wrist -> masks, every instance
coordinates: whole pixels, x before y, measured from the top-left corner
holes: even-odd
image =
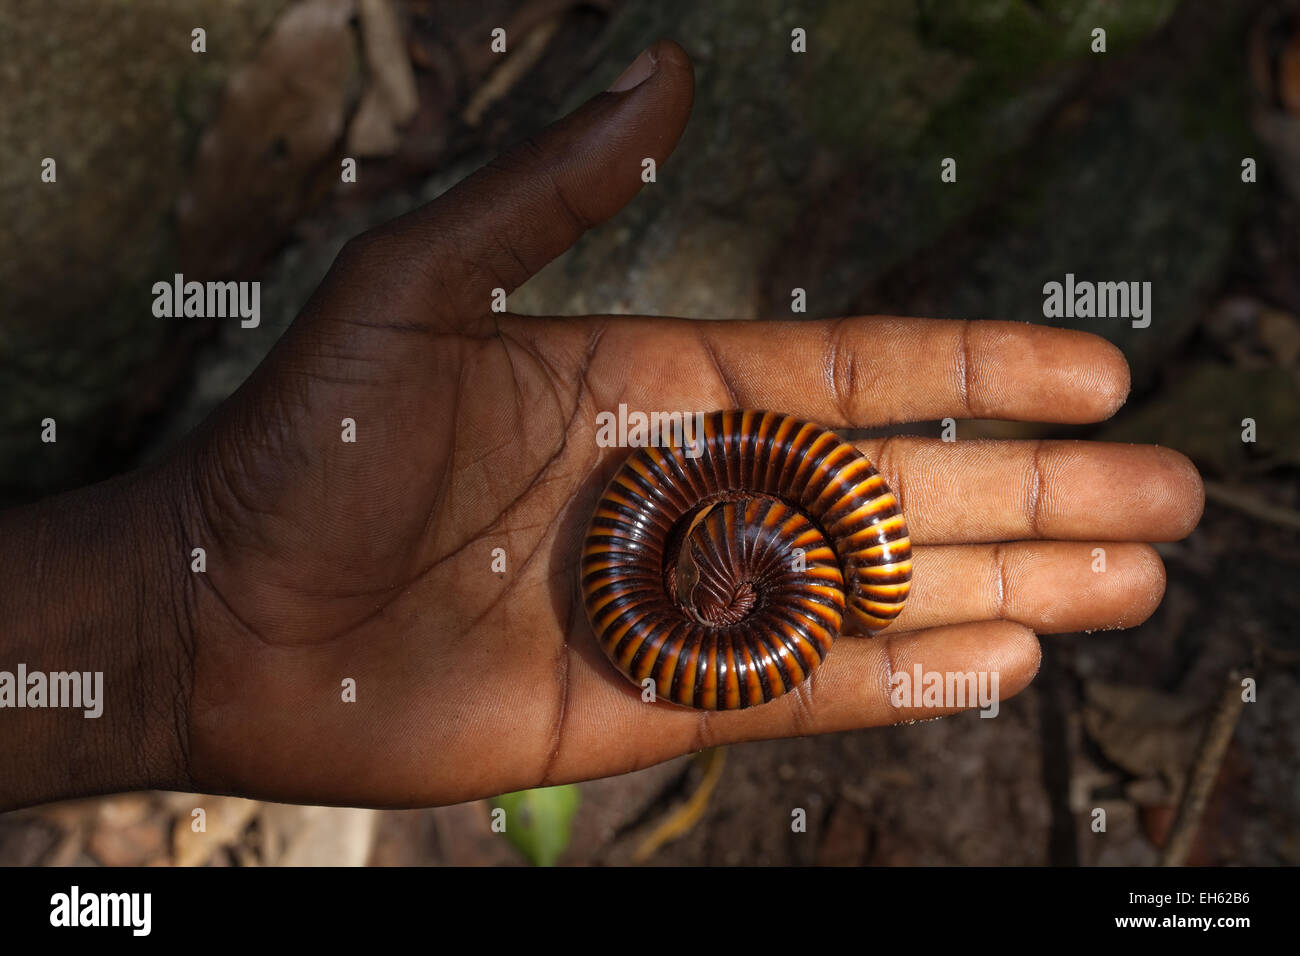
[[[192,672],[186,549],[182,546],[182,484],[161,467],[131,474],[0,514],[0,643],[0,768],[0,809],[105,792],[187,786],[187,714]]]

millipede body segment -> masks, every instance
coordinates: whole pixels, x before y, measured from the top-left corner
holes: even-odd
[[[686,446],[637,448],[608,484],[592,518],[581,557],[581,581],[587,616],[600,643],[617,668],[638,685],[652,678],[657,697],[703,709],[737,709],[765,703],[798,686],[823,661],[841,631],[871,635],[887,626],[902,610],[911,577],[911,544],[897,499],[868,459],[830,430],[774,412],[717,411],[703,417],[703,433]]]

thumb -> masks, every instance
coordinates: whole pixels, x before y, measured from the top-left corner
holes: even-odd
[[[662,39],[644,51],[612,85],[566,117],[514,147],[430,203],[355,238],[343,258],[360,259],[370,278],[385,280],[389,310],[408,302],[415,314],[451,326],[464,326],[489,313],[495,287],[511,292],[576,241],[589,228],[611,218],[640,191],[644,159],[653,159],[657,168],[671,153],[687,122],[693,98],[693,69],[688,55],[674,42]]]

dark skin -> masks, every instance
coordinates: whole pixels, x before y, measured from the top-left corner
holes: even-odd
[[[60,709],[0,711],[0,808],[93,793],[156,787],[301,802],[386,806],[431,805],[624,772],[717,744],[889,724],[948,712],[893,707],[888,694],[894,670],[998,671],[1004,699],[1033,679],[1041,656],[1036,634],[1134,626],[1152,613],[1164,591],[1164,567],[1147,542],[1182,538],[1197,524],[1204,499],[1199,478],[1186,458],[1162,448],[1077,442],[878,440],[860,444],[901,498],[915,547],[914,588],[902,617],[874,639],[842,638],[810,681],[774,703],[742,712],[706,713],[643,700],[597,648],[577,594],[576,563],[590,508],[625,452],[595,446],[595,414],[624,402],[632,409],[771,408],[837,428],[951,417],[1078,423],[1104,420],[1125,401],[1129,378],[1123,355],[1099,337],[1029,325],[873,317],[829,321],[725,323],[642,317],[533,317],[491,312],[493,288],[514,289],[592,226],[613,216],[641,187],[641,159],[653,156],[661,171],[687,120],[694,86],[690,61],[675,44],[657,43],[641,85],[601,95],[431,203],[350,242],[299,318],[248,382],[165,461],[117,480],[0,516],[0,599],[13,625],[0,641],[0,668],[105,670],[105,716],[93,721]],[[206,549],[207,573],[190,571],[192,548]],[[492,573],[493,548],[506,551],[507,573]],[[1106,573],[1093,573],[1093,548],[1106,548]],[[341,441],[343,418],[356,421],[356,443]],[[356,703],[342,702],[344,679],[356,680]]]

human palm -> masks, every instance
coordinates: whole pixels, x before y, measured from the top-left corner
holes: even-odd
[[[842,638],[810,681],[773,703],[741,712],[707,713],[643,699],[601,654],[583,613],[575,570],[587,521],[601,489],[625,452],[596,446],[596,414],[620,405],[652,411],[770,408],[833,427],[862,427],[949,417],[1084,423],[1111,415],[1127,395],[1128,369],[1116,349],[1094,336],[1025,325],[888,318],[730,323],[635,317],[540,318],[492,312],[493,289],[510,291],[636,194],[644,156],[662,164],[684,127],[693,89],[689,61],[673,44],[656,45],[654,75],[631,90],[604,94],[427,206],[350,242],[301,316],[250,380],[178,453],[190,486],[185,531],[208,551],[207,571],[191,581],[191,695],[184,719],[190,779],[197,787],[279,799],[393,806],[431,804],[621,772],[724,742],[887,724],[948,711],[894,707],[889,677],[898,670],[998,671],[1003,698],[1018,692],[1038,670],[1038,633],[1129,626],[1148,616],[1163,594],[1163,566],[1145,542],[1181,537],[1195,525],[1203,500],[1198,476],[1185,458],[1163,449],[1074,442],[981,442],[895,438],[859,443],[900,497],[915,547],[914,590],[900,619],[874,639]],[[1106,573],[1094,573],[1097,546],[1106,548]],[[343,700],[347,680],[355,681],[355,703]]]

